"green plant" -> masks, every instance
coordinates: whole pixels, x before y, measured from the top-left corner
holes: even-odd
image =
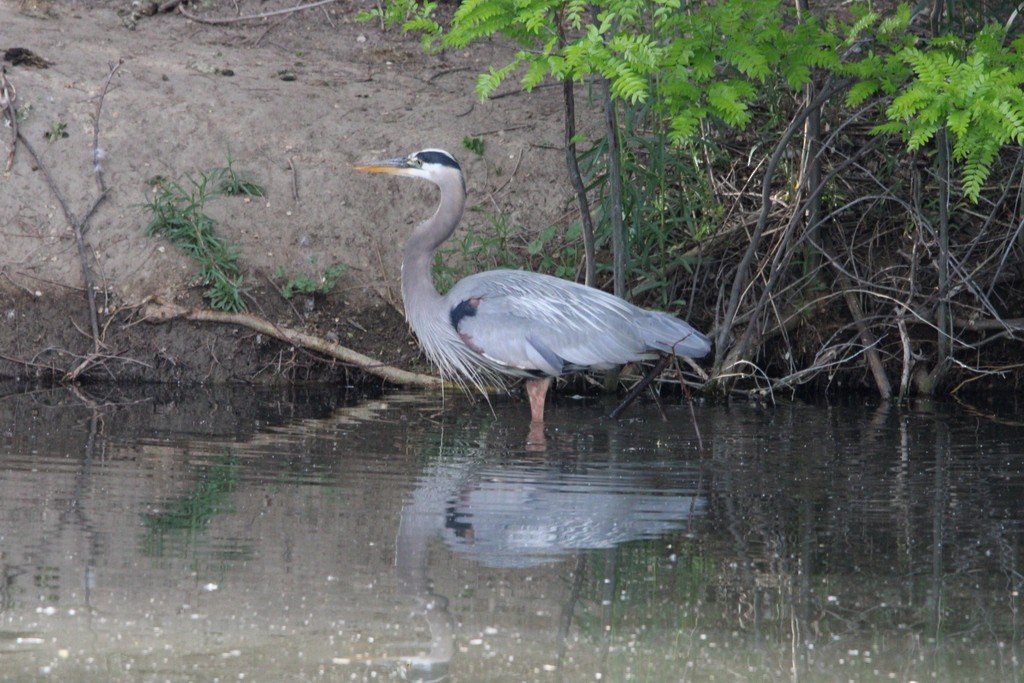
[[[286,280],[279,290],[282,297],[288,301],[298,294],[313,295],[323,295],[329,293],[334,287],[338,279],[348,270],[348,266],[344,264],[334,264],[325,269],[322,273],[311,275],[300,274],[289,277],[283,265],[278,267],[274,273],[277,278]],[[315,267],[318,259],[314,256],[310,258],[311,264]]]
[[[693,135],[701,121],[709,117],[740,127],[751,121],[751,106],[758,94],[756,86],[779,74],[793,90],[810,80],[812,67],[837,67],[839,37],[821,28],[809,15],[802,22],[793,22],[790,9],[781,8],[776,0],[750,0],[722,3],[694,3],[682,12],[678,0],[601,0],[592,4],[577,0],[466,0],[461,3],[443,40],[444,45],[459,48],[499,33],[510,37],[523,47],[505,65],[493,66],[478,78],[477,90],[482,99],[489,96],[508,78],[519,73],[522,89],[529,91],[549,75],[561,80],[606,79],[613,98],[634,105],[650,103],[670,122],[669,134],[674,143]]]
[[[380,21],[382,28],[390,28],[400,25],[403,31],[417,31],[422,33],[422,42],[424,49],[429,49],[442,30],[441,26],[432,17],[438,3],[432,1],[406,0],[383,0],[383,4],[380,4],[375,8],[357,13],[355,17],[357,21],[369,21],[375,19]]]
[[[885,113],[890,122],[876,126],[875,132],[901,134],[910,150],[918,150],[934,139],[940,129],[945,128],[952,137],[952,160],[961,164],[964,196],[977,202],[995,157],[1004,146],[1024,144],[1024,65],[1024,36],[1018,37],[1007,50],[1003,44],[1006,37],[1006,29],[998,24],[988,24],[969,42],[954,36],[943,36],[933,41],[927,49],[906,46],[898,55],[913,69],[913,79],[893,100]]]
[[[628,260],[626,264],[626,279],[631,285],[631,299],[667,310],[678,303],[675,297],[683,275],[690,272],[696,258],[687,254],[691,247],[716,229],[719,204],[697,159],[714,152],[710,141],[672,143],[662,119],[652,115],[649,108],[626,108],[620,131],[621,171],[625,179],[622,208],[628,230]],[[589,179],[591,192],[597,196],[598,219],[596,233],[598,246],[610,245],[612,228],[609,213],[613,210],[609,200],[608,173],[604,164],[607,139],[600,139],[580,157]]]
[[[578,222],[573,222],[561,234],[557,226],[552,225],[540,231],[535,238],[527,244],[527,252],[532,258],[531,265],[533,270],[570,280],[577,280],[581,261],[582,239],[582,225]]]
[[[210,174],[200,174],[197,178],[186,175],[187,183],[160,182],[151,198],[142,207],[152,215],[145,231],[147,235],[160,235],[196,262],[198,268],[196,279],[208,289],[204,294],[212,308],[233,312],[246,309],[243,297],[243,277],[239,268],[237,250],[224,243],[215,233],[216,221],[205,213],[205,204],[219,194],[210,188]]]
[[[473,137],[468,136],[463,138],[462,142],[464,147],[478,156],[483,156],[485,148],[485,142],[483,138]]]
[[[234,160],[229,150],[227,157],[227,165],[223,167],[215,167],[209,170],[209,174],[213,184],[218,192],[225,195],[234,196],[265,197],[266,193],[264,187],[256,182],[252,173],[248,171],[234,169]]]
[[[578,222],[571,223],[564,231],[554,225],[546,227],[526,242],[525,230],[510,223],[505,215],[491,216],[489,227],[483,230],[468,231],[458,239],[451,241],[435,255],[433,274],[439,290],[445,292],[459,279],[476,272],[500,268],[533,270],[572,280],[578,277],[582,251],[581,227]]]
[[[489,229],[467,231],[459,238],[450,241],[435,254],[433,268],[433,275],[439,291],[446,292],[459,279],[475,272],[498,268],[521,268],[523,258],[512,248],[511,237],[518,231],[510,224],[505,216],[492,216]]]
[[[51,122],[49,129],[44,134],[44,136],[49,142],[53,142],[59,139],[67,138],[68,134],[66,130],[68,124],[58,120]]]

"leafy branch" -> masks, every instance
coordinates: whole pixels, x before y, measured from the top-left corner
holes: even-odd
[[[899,55],[913,70],[913,79],[893,101],[886,111],[889,122],[874,127],[876,133],[895,133],[902,136],[910,150],[918,150],[933,140],[940,129],[945,128],[952,136],[952,159],[962,166],[963,194],[976,203],[991,171],[993,161],[1002,148],[1009,144],[1024,144],[1024,54],[1024,37],[1018,38],[1007,50],[1003,46],[1006,30],[998,24],[988,24],[969,43],[959,38],[947,36],[935,40],[927,51],[913,46],[904,48]]]

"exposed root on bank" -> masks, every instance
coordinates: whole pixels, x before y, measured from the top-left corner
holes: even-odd
[[[247,313],[231,313],[201,308],[191,308],[165,302],[156,298],[145,301],[141,309],[142,319],[149,323],[158,324],[177,319],[241,326],[284,342],[304,348],[353,366],[366,373],[396,384],[435,389],[440,389],[445,386],[443,381],[437,377],[403,370],[389,365],[324,338],[274,324],[263,318]]]

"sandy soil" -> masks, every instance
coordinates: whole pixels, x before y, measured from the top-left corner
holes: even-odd
[[[352,163],[436,146],[454,151],[467,174],[471,198],[462,230],[484,228],[495,214],[537,229],[565,219],[571,196],[564,174],[559,90],[553,87],[479,103],[473,91],[475,77],[512,48],[497,42],[464,53],[422,54],[417,40],[353,19],[373,2],[354,0],[262,21],[219,25],[198,24],[176,13],[131,19],[129,0],[0,0],[0,51],[24,47],[51,63],[46,68],[4,61],[8,81],[16,87],[21,129],[72,212],[80,220],[99,195],[92,153],[97,104],[103,101],[97,134],[107,195],[86,225],[85,239],[98,290],[107,360],[92,367],[90,377],[156,381],[334,379],[347,374],[344,367],[238,327],[178,321],[156,325],[142,321],[139,305],[153,297],[193,306],[202,304],[193,264],[162,239],[146,236],[144,203],[157,177],[178,180],[227,163],[228,155],[267,188],[266,199],[220,198],[206,206],[224,239],[239,248],[253,312],[274,322],[327,336],[389,362],[414,366],[419,352],[401,317],[398,284],[401,245],[408,227],[433,211],[434,194],[429,185],[354,172]],[[0,376],[25,378],[66,372],[92,351],[81,262],[73,231],[41,166],[19,144],[12,168],[0,176]],[[329,296],[286,302],[278,293],[278,270],[311,276],[338,262],[350,268]],[[280,0],[192,3],[192,11],[211,17],[253,14],[295,5]],[[482,157],[463,148],[464,137],[482,137],[486,144]],[[0,171],[6,164],[11,130],[0,130]],[[118,60],[123,60],[101,100],[104,81]],[[66,137],[48,136],[61,123]]]

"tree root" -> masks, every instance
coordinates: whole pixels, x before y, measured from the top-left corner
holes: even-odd
[[[324,338],[276,325],[265,319],[246,313],[230,313],[200,308],[190,308],[165,302],[156,298],[149,298],[142,307],[142,320],[156,324],[178,319],[242,326],[284,342],[305,348],[354,366],[367,373],[396,384],[436,389],[447,386],[440,378],[408,371],[393,367]]]

